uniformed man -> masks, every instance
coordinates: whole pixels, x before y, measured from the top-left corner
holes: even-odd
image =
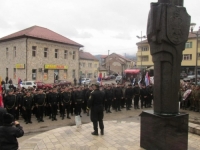
[[[56,114],[57,114],[57,110],[59,103],[58,102],[58,98],[57,89],[55,88],[54,87],[53,91],[49,96],[49,101],[48,102],[51,110],[52,116],[52,121],[55,121],[53,120],[57,121]]]
[[[123,94],[122,90],[118,84],[117,86],[114,90],[114,108],[116,112],[119,111],[121,111],[120,106],[122,105],[120,104],[122,97],[123,99]]]
[[[106,113],[112,113],[110,110],[111,105],[114,97],[114,95],[113,91],[110,86],[108,86],[106,91],[105,92],[105,107]]]
[[[37,108],[38,122],[44,122],[43,118],[44,108],[44,107],[46,103],[46,95],[47,94],[43,93],[43,89],[39,89],[38,93],[35,98],[35,105]]]
[[[146,108],[147,107],[148,93],[145,85],[143,83],[142,88],[140,91],[141,104],[141,108],[145,107]]]
[[[62,115],[62,119],[63,121],[65,114],[64,116],[65,112],[66,109],[67,113],[67,118],[70,119],[72,118],[69,116],[71,108],[70,110],[70,107],[72,102],[71,99],[72,95],[71,94],[71,89],[67,87],[65,87],[65,90],[62,94],[61,103]]]
[[[86,100],[86,105],[88,101],[91,93],[93,91],[92,86],[89,86],[89,88],[86,92],[85,98]],[[87,110],[87,116],[89,116],[89,110]]]
[[[84,99],[83,90],[82,92],[81,87],[79,87],[75,93],[75,109],[76,115],[80,115],[80,117],[82,117],[81,114],[81,110],[83,102],[84,104]]]
[[[93,87],[94,91],[92,92],[91,93],[88,103],[88,107],[91,111],[91,120],[93,123],[94,132],[90,133],[93,135],[98,135],[98,124],[99,122],[99,126],[101,130],[101,135],[104,135],[104,131],[103,116],[104,116],[103,113],[103,106],[104,94],[99,90],[99,86],[100,85],[97,84],[93,85]]]
[[[148,96],[147,103],[147,107],[150,107],[148,108],[152,107],[151,104],[152,106],[153,94],[153,86],[154,85],[150,84],[149,85],[147,88]]]
[[[16,111],[18,108],[17,109],[18,104],[17,99],[15,94],[14,96],[14,92],[12,89],[8,91],[8,94],[5,98],[4,102],[5,108],[6,108],[8,113],[12,114],[14,117],[14,119],[18,119],[16,117]]]
[[[26,94],[27,95],[23,97],[23,102],[22,107],[24,111],[24,116],[26,124],[31,123],[32,123],[31,118],[31,116],[34,104],[33,106],[33,96],[32,98],[31,94],[29,90]]]
[[[133,96],[132,84],[129,84],[126,90],[125,91],[126,105],[126,110],[130,110],[132,98]]]
[[[22,107],[23,101],[24,92],[23,94],[21,90],[22,89],[18,89],[17,93],[16,94],[17,97],[15,98],[17,98],[18,108],[16,111],[16,119],[18,120],[19,119],[19,115],[22,115],[23,119],[24,117],[24,111]]]
[[[140,93],[140,89],[138,83],[136,83],[133,89],[134,101],[134,108],[136,109],[140,109],[139,106],[139,101]]]

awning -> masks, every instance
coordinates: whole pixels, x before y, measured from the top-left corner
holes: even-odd
[[[154,66],[149,67],[151,68],[145,69],[148,70],[154,70]]]
[[[124,71],[125,73],[136,74],[140,72],[140,70],[138,69],[128,69]]]

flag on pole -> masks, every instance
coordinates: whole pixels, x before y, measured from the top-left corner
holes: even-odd
[[[148,74],[148,72],[146,72],[145,79],[145,83],[147,87],[150,83],[150,78]]]

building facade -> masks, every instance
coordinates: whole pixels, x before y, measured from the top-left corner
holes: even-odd
[[[87,52],[81,51],[79,52],[80,64],[80,74],[82,78],[85,78],[96,79],[98,76],[99,60],[96,57],[89,53]]]
[[[200,74],[200,47],[200,42],[198,39],[198,44],[199,46],[197,48],[197,39],[194,34],[190,33],[189,34],[188,40],[185,46],[185,50],[183,52],[183,57],[181,65],[181,72],[184,72],[191,75],[195,73],[196,59],[198,59],[197,63],[198,69],[198,74]],[[144,41],[137,43],[138,48],[137,55],[137,67],[140,68],[148,68],[154,65],[152,61],[152,57],[150,53],[150,47],[146,39],[145,41]],[[197,50],[198,48],[198,52]]]
[[[52,83],[56,80],[62,80],[73,81],[74,77],[78,78],[79,74],[79,48],[83,46],[75,42],[46,28],[41,27],[37,26],[34,26],[18,32],[17,32],[7,36],[0,39],[0,55],[3,56],[0,60],[0,75],[4,80],[6,76],[7,77],[12,79],[14,83],[18,83],[18,79],[30,81],[31,80],[38,81],[42,81],[48,83]]]
[[[134,68],[134,66],[135,62],[124,57],[118,54],[114,53],[111,54],[103,58],[102,59],[102,66],[108,70],[108,74],[111,74],[116,73],[120,75],[123,75],[124,74],[124,70]]]

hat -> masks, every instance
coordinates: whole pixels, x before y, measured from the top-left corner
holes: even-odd
[[[10,113],[7,113],[3,114],[3,124],[8,125],[10,125],[14,120],[14,119],[13,115],[9,114]]]
[[[96,84],[92,84],[92,85],[97,87],[98,89],[100,85],[98,84],[100,83],[94,83]]]

